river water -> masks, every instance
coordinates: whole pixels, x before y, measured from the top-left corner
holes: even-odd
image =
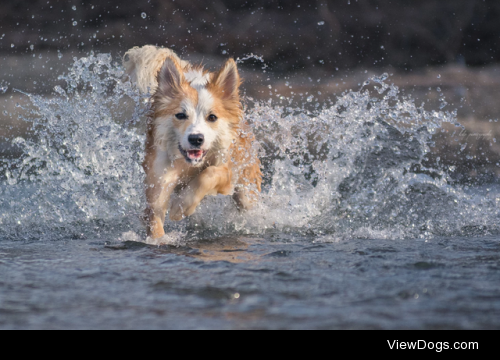
[[[400,93],[385,75],[368,79],[360,90],[339,94],[335,102],[320,105],[311,95],[299,108],[296,100],[286,99],[263,103],[246,98],[246,115],[259,141],[254,145],[262,160],[264,176],[263,193],[258,207],[244,214],[237,213],[230,197],[208,197],[193,216],[178,223],[166,222],[166,237],[157,243],[146,238],[139,218],[144,206],[141,163],[143,155],[144,120],[149,104],[123,76],[123,69],[107,54],[79,58],[62,78],[66,85],[55,87],[52,97],[26,93],[30,106],[19,105],[32,130],[30,137],[5,140],[23,156],[0,159],[0,329],[42,328],[149,329],[174,328],[190,329],[407,328],[500,328],[500,188],[496,185],[470,187],[453,182],[454,167],[426,167],[433,135],[443,130],[443,124],[450,123],[461,129],[454,111],[447,110],[444,98],[441,109],[426,109]]]

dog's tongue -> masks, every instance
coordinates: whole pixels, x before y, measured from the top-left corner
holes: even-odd
[[[203,151],[201,150],[189,150],[188,152],[187,150],[188,156],[191,159],[200,159],[202,157],[203,153]]]

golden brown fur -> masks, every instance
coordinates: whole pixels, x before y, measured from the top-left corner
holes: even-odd
[[[217,73],[210,73],[199,67],[193,67],[181,60],[169,50],[159,49],[153,50],[150,46],[142,48],[134,48],[126,54],[127,70],[130,76],[137,79],[142,91],[153,89],[151,114],[148,121],[144,166],[147,203],[146,218],[148,235],[156,239],[164,235],[163,224],[168,209],[171,220],[179,220],[194,213],[196,208],[206,195],[232,195],[239,209],[248,209],[256,201],[261,190],[261,179],[260,162],[256,156],[252,145],[255,140],[250,128],[243,120],[243,113],[239,95],[239,88],[241,81],[235,62],[231,58]],[[201,147],[192,148],[186,140],[190,132],[201,133],[206,137]],[[186,119],[176,118],[180,114],[184,114]],[[217,121],[212,121],[212,116],[216,116]],[[140,51],[144,51],[143,58]]]

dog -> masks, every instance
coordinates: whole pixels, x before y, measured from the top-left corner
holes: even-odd
[[[142,92],[151,94],[151,109],[147,124],[147,132],[143,167],[146,175],[145,182],[147,206],[144,217],[148,236],[157,239],[164,236],[164,223],[167,211],[171,220],[178,221],[193,214],[204,197],[208,195],[232,195],[239,210],[250,209],[256,202],[261,191],[262,175],[254,144],[255,138],[250,127],[243,119],[243,108],[240,100],[239,89],[242,81],[235,61],[231,58],[216,72],[211,72],[182,60],[170,49],[150,46],[132,48],[124,55],[123,62],[127,74]]]

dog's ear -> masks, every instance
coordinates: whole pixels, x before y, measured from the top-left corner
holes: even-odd
[[[213,84],[218,87],[221,92],[224,99],[230,100],[230,99],[234,100],[238,99],[239,95],[239,88],[241,84],[241,79],[238,71],[236,62],[232,59],[229,59],[226,63],[221,69],[214,77]]]
[[[158,75],[157,81],[158,83],[158,88],[157,93],[161,96],[165,96],[169,98],[172,98],[181,91],[181,85],[184,79],[182,71],[181,66],[176,60],[171,58],[167,58],[164,63]]]

